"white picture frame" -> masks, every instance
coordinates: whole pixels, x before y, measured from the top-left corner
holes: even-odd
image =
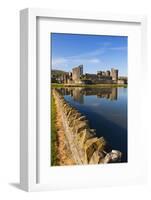
[[[49,184],[47,182],[42,184],[37,182],[37,177],[39,172],[38,165],[39,165],[37,155],[39,150],[37,145],[38,141],[37,137],[38,125],[38,106],[37,102],[39,97],[37,90],[38,86],[37,69],[37,64],[38,60],[37,55],[37,20],[40,16],[42,18],[53,19],[51,18],[64,20],[69,19],[70,21],[75,20],[87,21],[96,22],[102,21],[106,22],[115,23],[139,24],[140,28],[141,38],[141,66],[140,70],[144,71],[142,67],[147,66],[146,61],[147,50],[146,31],[146,16],[130,16],[106,14],[94,13],[81,12],[63,11],[57,11],[46,9],[31,9],[27,9],[21,10],[20,15],[20,180],[21,188],[27,191],[36,191],[43,190],[60,189],[78,187],[78,184],[75,185],[71,182],[67,184],[62,183],[59,185],[53,183]],[[113,180],[109,183],[108,181],[101,183],[98,181],[94,186],[113,185],[115,182],[115,185],[123,185],[139,183],[144,183],[146,180],[146,161],[141,166],[140,172],[141,170],[140,176],[136,176],[138,175],[128,177],[128,179],[118,180]],[[86,179],[84,184],[79,183],[79,187],[92,187],[93,183],[89,184]],[[139,133],[144,137],[145,137],[145,133]],[[113,179],[115,177],[110,177]]]

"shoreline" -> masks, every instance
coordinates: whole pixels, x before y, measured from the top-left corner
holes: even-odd
[[[51,102],[51,143],[50,141],[51,145],[51,158],[50,165],[52,166],[56,166],[57,164],[57,146],[56,148],[57,144],[57,134],[56,119],[56,106],[55,99],[52,95]]]
[[[88,84],[83,85],[85,84],[61,84],[51,83],[52,88],[57,88],[72,87],[76,87],[91,88],[106,88],[110,87],[108,88],[114,87],[112,88],[117,87],[122,87],[127,88],[128,86],[128,84],[90,84],[92,85]]]
[[[55,141],[51,141],[51,145],[53,148],[53,150],[52,150],[55,157],[55,163],[54,160],[54,156],[53,159],[51,155],[51,157],[52,163],[51,161],[51,166],[60,166],[71,165],[75,165],[74,161],[73,161],[69,147],[69,145],[65,135],[65,131],[63,127],[61,116],[61,114],[59,110],[59,106],[57,101],[55,99],[53,93],[52,96],[53,100],[54,98],[55,103],[52,105],[55,106],[55,110],[56,112],[54,113],[55,117],[55,121],[51,121],[51,122],[55,128],[56,132],[55,131],[56,139]],[[53,132],[52,135],[54,135]]]

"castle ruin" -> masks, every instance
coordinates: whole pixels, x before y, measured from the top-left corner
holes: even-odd
[[[127,84],[127,78],[124,77],[124,78],[118,76],[118,69],[116,69],[112,68],[111,70],[103,71],[99,71],[95,74],[83,73],[83,65],[80,65],[72,69],[72,72],[67,73],[63,74],[62,81],[62,83],[67,84]]]
[[[72,79],[74,83],[75,81],[75,83],[79,81],[80,81],[81,77],[83,74],[83,65],[81,65],[72,69],[72,74],[69,75],[72,75]]]

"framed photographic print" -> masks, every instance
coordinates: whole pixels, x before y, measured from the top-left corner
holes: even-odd
[[[146,56],[146,17],[142,16],[134,16],[108,15],[96,13],[80,13],[60,11],[55,11],[44,9],[25,9],[20,12],[21,19],[20,27],[21,35],[20,40],[21,48],[20,59],[21,63],[20,78],[20,82],[21,86],[20,95],[21,102],[20,107],[21,114],[20,129],[21,136],[20,149],[20,177],[21,187],[27,191],[73,188],[106,186],[111,185],[123,185],[139,183],[144,183],[146,178],[145,135],[143,128],[141,114],[141,101],[144,84],[139,84],[145,80]]]

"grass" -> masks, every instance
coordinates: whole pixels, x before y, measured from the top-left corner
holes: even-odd
[[[56,88],[71,87],[76,87],[91,88],[98,88],[113,87],[123,87],[127,88],[127,84],[84,84],[86,85],[80,84],[60,84],[52,83],[52,88]]]
[[[56,166],[57,164],[57,144],[56,146],[57,140],[57,136],[56,121],[56,109],[55,100],[53,96],[52,95],[51,102],[51,166]]]

